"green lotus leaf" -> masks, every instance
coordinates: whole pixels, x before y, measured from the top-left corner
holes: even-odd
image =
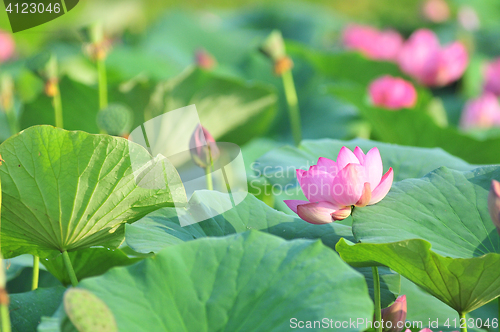
[[[299,240],[287,241],[271,235],[255,231],[225,237],[200,239],[165,248],[155,256],[128,267],[114,268],[102,276],[83,280],[78,286],[91,292],[104,301],[115,317],[119,330],[123,332],[134,331],[289,331],[294,318],[298,321],[308,321],[321,320],[326,317],[335,321],[343,321],[353,317],[371,320],[373,313],[373,304],[369,297],[364,277],[344,263],[333,250],[322,245],[320,241]],[[364,331],[364,326],[346,328],[346,331]]]
[[[94,135],[76,131],[72,132],[48,126],[36,126],[25,130],[0,145],[0,153],[4,161],[0,168],[2,183],[2,252],[6,258],[25,253],[37,254],[44,257],[57,251],[72,251],[97,246],[117,246],[123,239],[123,223],[135,221],[148,213],[161,207],[185,203],[186,197],[177,172],[173,166],[163,159],[165,170],[161,179],[167,179],[168,184],[155,185],[164,189],[152,189],[157,167],[147,167],[156,163],[150,162],[134,171],[129,156],[133,153],[136,160],[150,161],[151,158],[145,149],[124,139],[103,135]]]

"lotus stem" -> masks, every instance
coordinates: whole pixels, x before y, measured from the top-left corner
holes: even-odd
[[[20,131],[17,117],[13,108],[14,107],[5,110],[7,119],[9,126],[9,128],[10,130],[12,136]]]
[[[459,318],[460,330],[462,332],[467,332],[467,322],[465,317],[465,313],[459,313],[460,320]],[[463,326],[462,324],[463,321]]]
[[[378,332],[382,332],[382,322],[381,317],[382,319],[381,310],[381,306],[380,285],[380,280],[379,275],[378,268],[379,267],[376,266],[372,267],[373,280],[374,290],[374,304],[375,318],[374,327],[376,322],[378,322],[378,327],[374,328]]]
[[[105,59],[103,58],[101,59],[97,59],[98,80],[99,88],[99,103],[100,109],[105,109],[108,105],[108,98],[107,83],[107,79],[105,63]]]
[[[297,146],[300,144],[302,137],[301,124],[300,113],[298,103],[298,99],[293,78],[291,70],[287,70],[282,73],[282,77],[285,95],[288,106],[288,110],[292,133],[295,145]]]
[[[65,266],[71,281],[72,286],[75,287],[78,285],[78,281],[75,273],[70,259],[68,254],[66,250],[62,252],[62,253],[64,264]]]
[[[0,308],[1,327],[1,331],[4,332],[11,332],[11,326],[9,310],[8,304],[1,303]]]
[[[38,288],[39,276],[39,257],[35,255],[33,255],[33,262],[32,281],[32,286],[31,290],[34,290]]]
[[[59,84],[60,83],[56,82],[54,84],[56,85],[55,92],[53,97],[53,101],[55,120],[55,126],[59,128],[63,128],[63,117],[62,104],[61,97],[59,89]]]
[[[211,173],[212,169],[211,165],[208,165],[205,169],[206,185],[208,190],[213,190],[212,171]]]

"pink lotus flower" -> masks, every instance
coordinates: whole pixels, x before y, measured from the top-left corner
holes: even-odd
[[[362,150],[357,146],[353,152],[345,146],[340,151],[336,161],[320,157],[317,164],[310,167],[308,171],[297,169],[297,178],[303,192],[308,200],[288,200],[284,201],[291,210],[298,214],[301,219],[313,224],[323,224],[347,218],[350,214],[352,205],[360,207],[377,203],[385,197],[390,190],[393,180],[393,171],[391,167],[383,176],[383,166],[379,151],[375,146],[365,155]]]
[[[407,304],[406,297],[407,296],[403,295],[398,297],[394,303],[390,306],[382,310],[382,320],[384,323],[384,332],[401,332],[403,329],[406,321],[407,311]]]
[[[450,14],[450,10],[448,5],[445,0],[427,0],[423,6],[423,13],[425,18],[430,21],[436,23],[440,23],[445,21],[449,19]]]
[[[10,33],[3,31],[0,30],[0,63],[9,60],[14,55],[15,45],[12,35]]]
[[[500,235],[500,182],[496,181],[497,180],[492,180],[492,182],[488,198],[488,207],[491,218],[499,233]]]
[[[500,58],[497,59],[489,63],[486,67],[485,73],[485,77],[484,90],[492,93],[498,96],[500,95]]]
[[[459,42],[452,43],[442,48],[437,37],[434,32],[424,29],[420,29],[412,34],[403,46],[399,55],[398,62],[402,71],[413,77],[422,84],[429,86],[445,86],[458,79],[463,75],[468,63],[468,56],[465,47]]]
[[[349,25],[343,32],[343,43],[347,49],[359,51],[369,58],[377,60],[396,60],[400,49],[403,43],[403,38],[399,33],[393,30],[388,30],[380,31],[372,27],[357,25]]]
[[[415,106],[417,99],[416,91],[413,85],[409,82],[401,78],[398,78],[387,75],[374,80],[369,87],[369,93],[373,105],[393,110],[397,110],[403,108],[411,108]]]
[[[496,96],[491,93],[486,93],[476,99],[470,100],[467,102],[462,113],[460,124],[461,128],[466,130],[474,128],[480,128],[485,129],[500,125],[500,105]]]

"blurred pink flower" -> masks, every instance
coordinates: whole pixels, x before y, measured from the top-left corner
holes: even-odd
[[[490,215],[492,219],[493,223],[496,227],[500,235],[500,182],[496,181],[497,180],[492,180],[492,182],[488,198],[488,206]]]
[[[310,167],[308,171],[297,169],[297,179],[307,200],[288,200],[284,201],[291,210],[298,214],[301,219],[313,224],[323,224],[347,218],[350,214],[352,205],[360,207],[377,203],[385,197],[390,190],[393,180],[393,171],[391,167],[383,176],[383,166],[379,151],[375,146],[365,155],[362,150],[357,146],[353,152],[344,146],[340,151],[336,161],[320,157],[317,164]]]
[[[398,78],[387,75],[374,80],[369,87],[369,93],[373,105],[393,110],[397,110],[403,108],[411,108],[415,106],[417,98],[416,90],[411,83],[401,78]]]
[[[372,27],[359,25],[349,25],[343,32],[342,40],[347,49],[359,51],[369,58],[377,60],[391,60],[396,61],[400,49],[403,43],[403,38],[399,33],[393,30],[386,30],[380,31]]]
[[[0,30],[0,63],[9,60],[14,55],[15,45],[14,40],[12,36],[9,32],[3,31]]]
[[[400,332],[403,330],[407,315],[407,304],[406,297],[407,296],[403,295],[398,297],[394,303],[390,306],[381,310],[382,318],[384,322],[384,331],[389,332]],[[391,327],[387,328],[388,322],[391,322]]]
[[[413,33],[403,46],[399,55],[398,62],[402,71],[411,76],[421,83],[428,86],[442,86],[447,85],[461,77],[466,69],[468,62],[468,55],[464,46],[459,42],[454,42],[444,47],[441,47],[438,39],[434,32],[426,29],[420,29]]]
[[[423,14],[426,19],[432,22],[436,23],[440,23],[445,21],[449,19],[450,15],[450,10],[448,5],[445,0],[428,0],[424,2],[423,8]]]
[[[481,128],[486,129],[495,126],[500,126],[500,105],[496,96],[487,92],[477,99],[469,100],[465,106],[461,116],[460,125],[463,129]]]
[[[492,93],[498,96],[500,95],[500,58],[498,58],[493,61],[487,64],[485,72],[485,77],[484,90]]]
[[[195,61],[197,66],[203,69],[210,70],[217,66],[217,62],[213,56],[209,52],[202,48],[199,49],[195,51]]]

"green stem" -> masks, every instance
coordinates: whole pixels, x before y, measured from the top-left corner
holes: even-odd
[[[282,75],[283,84],[288,107],[289,116],[293,137],[295,145],[298,146],[302,138],[301,125],[300,113],[298,105],[298,100],[296,91],[291,70],[286,70]]]
[[[11,324],[10,320],[9,309],[8,305],[4,304],[2,304],[1,306],[0,304],[0,309],[1,327],[1,331],[4,332],[11,332]]]
[[[14,106],[7,108],[6,111],[6,115],[9,126],[9,127],[11,134],[12,136],[20,131],[18,121],[16,115],[15,116]]]
[[[211,171],[212,169],[211,165],[210,165],[205,168],[206,180],[206,185],[208,190],[213,190],[212,173]]]
[[[54,111],[55,119],[55,126],[59,128],[63,128],[63,117],[62,106],[61,97],[59,89],[59,84],[55,82],[56,86],[56,92],[53,98]]]
[[[38,288],[39,274],[39,257],[34,255],[33,256],[33,262],[32,281],[32,286],[31,290],[34,290]]]
[[[467,332],[467,322],[465,317],[465,313],[459,313],[460,320],[459,318],[460,330],[462,332]],[[463,328],[462,325],[462,321],[463,323]]]
[[[67,252],[68,251],[63,251],[62,254],[64,263],[69,276],[71,281],[72,286],[75,287],[78,285],[78,281],[72,265],[71,261]]]
[[[105,63],[105,59],[98,59],[97,62],[98,77],[99,89],[99,103],[100,109],[105,109],[108,105],[107,80]]]
[[[375,319],[376,323],[378,320],[379,324],[376,330],[377,332],[381,332],[382,331],[381,314],[381,306],[380,285],[380,280],[379,276],[378,267],[374,266],[376,267],[372,267],[374,290]],[[375,321],[374,324],[375,326]]]

